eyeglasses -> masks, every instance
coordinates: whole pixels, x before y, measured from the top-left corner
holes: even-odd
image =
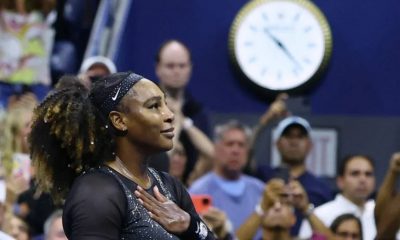
[[[337,232],[336,235],[343,238],[349,238],[353,239],[358,240],[360,239],[360,235],[359,233],[355,233],[347,232],[343,231],[345,232]]]

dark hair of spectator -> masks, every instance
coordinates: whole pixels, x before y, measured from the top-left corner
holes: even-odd
[[[45,15],[45,16],[49,13],[55,8],[56,4],[56,0],[24,0],[24,5],[26,12],[38,11]],[[5,9],[11,10],[14,11],[18,11],[17,1],[15,0],[1,0],[0,3],[0,10]]]
[[[375,166],[374,162],[372,158],[366,155],[349,155],[344,158],[343,159],[339,164],[337,174],[339,176],[344,176],[345,171],[348,164],[351,160],[357,157],[363,158],[364,159],[370,163],[373,169],[375,168]]]
[[[348,220],[355,220],[357,223],[359,231],[360,236],[360,240],[363,240],[362,228],[362,224],[359,218],[352,214],[348,213],[349,214],[343,214],[336,217],[330,226],[330,228],[333,233],[337,233],[339,226],[344,222]]]
[[[85,87],[79,80],[79,78],[73,75],[64,75],[66,76],[62,76],[57,83],[54,88],[55,90],[59,90],[67,88],[75,88],[84,90],[85,88]]]
[[[181,45],[185,48],[187,52],[189,57],[189,61],[192,62],[192,58],[191,53],[189,49],[184,43],[180,41],[175,39],[170,39],[172,40],[168,40],[164,42],[163,42],[159,48],[155,57],[156,63],[159,63],[161,60],[161,54],[165,47],[166,47],[170,44],[175,42]]]

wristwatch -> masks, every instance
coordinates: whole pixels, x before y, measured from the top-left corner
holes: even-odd
[[[303,216],[307,218],[313,213],[315,208],[314,204],[310,203],[309,203],[305,212],[303,212]]]
[[[257,215],[261,217],[264,215],[264,211],[261,207],[261,205],[259,202],[255,207],[255,208],[254,210]]]
[[[182,124],[182,128],[185,130],[188,129],[193,126],[193,120],[191,118],[185,117]]]

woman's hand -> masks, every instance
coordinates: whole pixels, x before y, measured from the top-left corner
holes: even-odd
[[[291,200],[294,207],[298,209],[302,212],[305,213],[308,211],[309,201],[308,196],[305,190],[298,180],[291,180],[289,183],[289,187],[291,195]]]
[[[154,197],[148,193],[142,188],[138,185],[136,192],[135,190],[135,195],[139,198],[139,202],[148,210],[151,217],[161,225],[168,231],[174,233],[181,233],[185,231],[189,228],[190,222],[190,215],[177,206],[174,202],[168,199],[163,195],[160,192],[156,185],[153,189],[155,197]]]
[[[228,223],[228,219],[225,213],[221,210],[215,207],[211,206],[207,211],[202,214],[202,217],[204,221],[207,225],[215,234],[218,238],[219,239],[224,239],[226,236],[232,229],[229,229],[230,225],[230,223]]]

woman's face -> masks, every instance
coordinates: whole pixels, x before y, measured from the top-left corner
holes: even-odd
[[[173,145],[174,130],[173,125],[174,115],[167,106],[164,93],[160,89],[158,86],[148,79],[142,79],[132,87],[132,88],[126,95],[121,102],[123,108],[122,119],[127,131],[126,137],[134,144],[147,154],[171,149]]]
[[[21,220],[16,217],[13,217],[10,222],[11,229],[10,230],[10,235],[13,237],[17,240],[27,240],[29,239],[28,228],[26,224]]]
[[[183,177],[184,172],[187,160],[187,157],[184,149],[182,145],[178,143],[178,146],[175,146],[170,155],[169,168],[169,174],[179,179]]]
[[[349,220],[344,220],[338,227],[335,233],[335,239],[338,240],[360,240],[361,238],[361,230],[355,219],[347,219]]]
[[[33,112],[29,110],[26,110],[26,111],[22,116],[23,119],[21,119],[21,128],[18,134],[19,140],[21,143],[22,151],[25,152],[29,152],[29,146],[27,138],[31,131],[31,127],[32,123]]]

